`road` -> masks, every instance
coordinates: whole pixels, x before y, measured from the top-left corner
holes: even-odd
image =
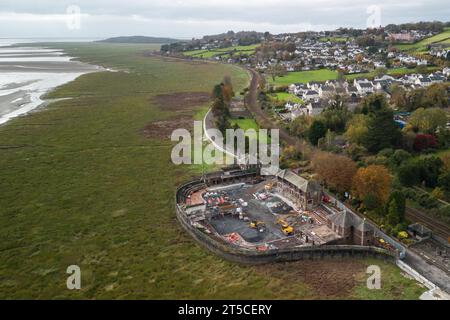
[[[282,141],[288,145],[294,145],[298,150],[302,150],[302,140],[298,138],[294,137],[285,129],[278,126],[261,108],[258,101],[258,96],[260,92],[259,84],[261,83],[262,78],[259,73],[252,69],[246,69],[251,73],[252,77],[250,86],[249,91],[246,97],[246,103],[247,107],[253,114],[258,124],[262,127],[266,129],[279,129],[280,139]]]

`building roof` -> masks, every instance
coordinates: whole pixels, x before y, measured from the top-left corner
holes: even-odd
[[[332,223],[345,229],[351,227],[355,222],[354,215],[350,213],[345,210],[346,211],[336,213],[329,216],[329,219]]]
[[[372,83],[368,82],[361,82],[359,83],[358,83],[360,87],[370,88],[373,87]]]
[[[306,193],[307,192],[315,192],[319,190],[320,189],[320,185],[316,182],[311,180],[308,180],[299,176],[291,171],[284,169],[286,170],[281,170],[275,175],[278,177],[290,183],[295,186],[302,191]]]
[[[336,225],[342,227],[344,230],[353,226],[357,230],[361,232],[372,231],[373,227],[366,220],[359,217],[353,213],[346,210],[341,212],[335,213],[329,216],[329,220]]]
[[[408,226],[408,230],[415,232],[421,236],[428,235],[429,235],[433,232],[432,231],[423,225],[419,223],[415,223]]]

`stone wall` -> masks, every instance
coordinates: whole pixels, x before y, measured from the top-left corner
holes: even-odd
[[[363,258],[372,257],[394,262],[397,258],[396,254],[381,248],[367,246],[345,245],[330,245],[310,247],[285,249],[272,249],[260,252],[260,251],[243,248],[227,242],[217,235],[207,234],[191,225],[182,205],[180,203],[185,189],[203,183],[199,180],[184,185],[177,190],[176,199],[176,216],[182,227],[198,242],[216,254],[227,260],[245,264],[260,264],[301,260],[333,259],[334,258],[354,257]]]

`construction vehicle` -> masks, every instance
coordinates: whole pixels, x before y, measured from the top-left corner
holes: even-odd
[[[266,228],[265,223],[261,221],[252,221],[249,225],[251,229],[256,229],[260,232],[264,232]]]
[[[280,219],[277,220],[277,224],[281,226],[281,229],[284,234],[288,236],[292,235],[294,232],[294,228],[291,226],[284,220],[280,218]]]

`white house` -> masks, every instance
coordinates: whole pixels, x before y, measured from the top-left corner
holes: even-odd
[[[375,92],[374,91],[374,87],[372,83],[373,82],[367,81],[368,82],[362,81],[361,82],[357,82],[356,81],[355,86],[357,89],[359,94],[364,95],[362,94],[367,94]]]
[[[447,76],[448,78],[450,75],[450,67],[447,67],[443,69],[443,74]]]

